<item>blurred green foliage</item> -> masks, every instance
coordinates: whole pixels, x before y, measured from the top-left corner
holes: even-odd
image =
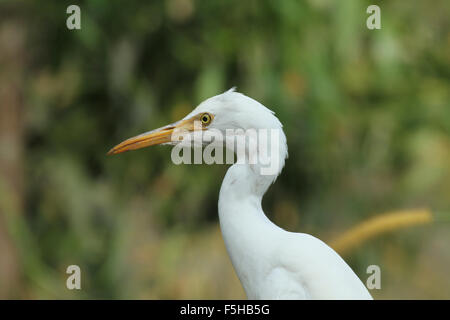
[[[222,243],[217,220],[218,191],[227,166],[175,166],[170,160],[170,147],[156,147],[107,158],[108,149],[124,139],[179,119],[204,99],[234,87],[274,110],[286,129],[290,155],[283,172],[264,199],[264,209],[272,220],[287,230],[310,233],[326,241],[374,214],[397,208],[428,207],[441,212],[450,212],[450,3],[444,0],[428,1],[294,0],[207,1],[193,0],[143,1],[80,1],[82,30],[69,31],[66,27],[66,9],[73,1],[21,1],[0,1],[0,30],[22,29],[24,39],[23,56],[11,57],[22,67],[19,90],[23,128],[22,149],[23,175],[15,178],[24,182],[17,213],[9,203],[14,195],[0,190],[0,208],[19,274],[13,288],[2,295],[7,298],[244,298]],[[382,290],[371,292],[377,298],[450,298],[450,260],[448,223],[437,222],[431,226],[414,228],[377,238],[345,258],[365,282],[367,265],[378,264],[382,270]],[[78,264],[82,271],[82,291],[69,291],[65,287],[67,265]],[[381,7],[382,30],[366,29],[367,5],[377,4]],[[17,73],[5,59],[2,80]],[[0,157],[12,152],[3,142]]]

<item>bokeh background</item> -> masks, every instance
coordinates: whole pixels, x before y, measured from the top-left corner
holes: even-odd
[[[380,265],[382,274],[382,289],[370,291],[376,299],[450,299],[450,18],[450,1],[413,0],[379,1],[345,0],[287,0],[211,1],[189,0],[148,1],[36,1],[0,1],[0,298],[39,299],[86,299],[91,298],[136,299],[209,299],[246,298],[225,251],[218,224],[217,205],[219,188],[227,167],[223,165],[174,165],[170,160],[170,147],[156,147],[107,158],[106,151],[123,139],[181,118],[204,99],[234,87],[274,110],[284,125],[289,147],[289,157],[284,170],[262,202],[270,219],[287,230],[310,233],[331,244],[350,229],[388,211],[425,209],[433,215],[433,221],[383,229],[367,240],[355,238],[353,246],[341,254],[365,283],[367,265]],[[82,267],[82,290],[66,290],[66,267],[74,263]],[[81,30],[70,31],[66,27],[66,6],[76,3],[81,7]],[[377,3],[381,8],[382,30],[366,29],[366,7]]]

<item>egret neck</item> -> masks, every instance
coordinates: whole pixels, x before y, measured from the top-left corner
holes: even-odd
[[[277,153],[270,156],[269,161],[275,163],[278,167],[275,174],[269,175],[263,174],[263,167],[260,163],[248,164],[249,154],[248,147],[244,155],[237,154],[237,162],[228,169],[220,189],[218,206],[220,226],[225,244],[233,265],[249,299],[265,298],[260,296],[261,291],[254,291],[255,284],[265,283],[266,278],[272,267],[268,262],[268,256],[272,255],[275,243],[272,239],[283,230],[268,219],[262,208],[262,199],[267,190],[277,177],[283,168],[287,152],[286,138],[279,124],[280,128],[274,130],[279,130],[278,140],[274,145],[273,141],[269,141],[268,146],[276,145]],[[260,159],[259,154],[255,154],[255,159]],[[254,152],[259,153],[261,149],[257,148]],[[240,155],[247,158],[239,159]],[[277,120],[273,115],[268,115]],[[271,167],[271,163],[265,165]],[[275,125],[280,123],[276,120]]]

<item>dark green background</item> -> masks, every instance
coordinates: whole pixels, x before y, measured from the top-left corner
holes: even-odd
[[[424,207],[448,217],[450,210],[450,2],[417,0],[202,1],[193,0],[145,1],[0,1],[0,298],[198,298],[213,299],[245,297],[224,249],[217,218],[218,191],[227,166],[175,165],[170,161],[170,147],[156,147],[107,158],[108,148],[129,137],[180,119],[204,99],[234,87],[274,110],[286,129],[290,156],[279,179],[269,190],[262,205],[270,218],[288,231],[307,232],[327,241],[364,220],[385,211]],[[362,245],[343,257],[365,282],[367,265],[379,264],[382,271],[382,290],[371,291],[375,298],[450,298],[450,225],[442,219],[431,224],[389,232]],[[82,291],[66,290],[66,269],[71,263],[82,267]],[[81,7],[81,30],[66,29],[66,7],[75,2]],[[368,30],[366,7],[372,3],[381,6],[382,30]]]

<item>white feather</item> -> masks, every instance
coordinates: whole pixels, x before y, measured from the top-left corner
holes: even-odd
[[[237,92],[232,88],[224,93],[208,99],[199,105],[187,118],[202,112],[208,112],[215,115],[210,127],[224,131],[228,129],[280,129],[280,143],[278,156],[281,160],[277,174],[273,176],[264,176],[250,164],[234,164],[228,170],[221,187],[218,208],[221,229],[228,253],[239,278],[249,299],[372,299],[367,289],[353,271],[335,251],[320,240],[308,234],[287,232],[270,221],[263,212],[261,202],[264,194],[283,168],[287,153],[286,138],[280,122],[273,112],[255,100]]]

